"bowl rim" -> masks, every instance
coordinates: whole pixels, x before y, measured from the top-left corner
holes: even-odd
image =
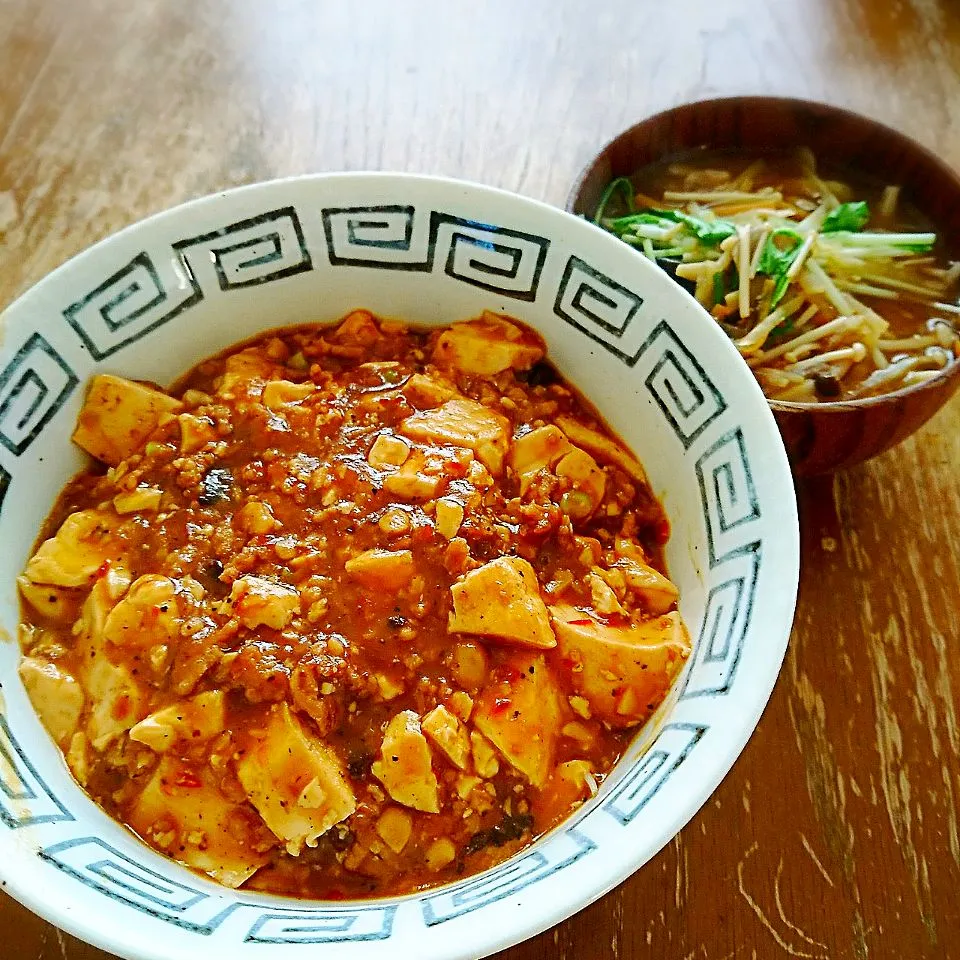
[[[913,137],[868,114],[822,100],[797,97],[755,94],[703,98],[681,102],[647,115],[608,140],[579,171],[568,193],[564,209],[574,215],[585,182],[600,161],[612,148],[647,126],[665,119],[683,110],[705,111],[714,108],[737,105],[745,106],[765,104],[838,118],[871,126],[881,135],[896,141],[907,151],[920,157],[928,164],[935,167],[950,180],[960,199],[960,171]],[[939,390],[960,374],[960,357],[956,357],[953,362],[923,382],[900,388],[896,391],[847,400],[802,402],[766,399],[772,410],[785,413],[814,412],[830,415],[841,415],[878,406],[929,391]]]
[[[472,944],[450,945],[443,956],[460,960],[481,956],[521,943],[579,912],[614,889],[655,857],[686,824],[701,810],[740,757],[767,706],[780,673],[794,623],[800,563],[800,535],[794,481],[780,435],[767,404],[757,403],[755,410],[771,443],[763,449],[789,490],[795,492],[780,506],[783,512],[777,523],[787,547],[781,581],[789,584],[778,625],[766,635],[771,652],[764,657],[749,697],[738,702],[740,718],[723,732],[724,749],[702,758],[695,776],[699,789],[691,791],[664,816],[662,832],[640,863],[634,854],[605,871],[602,883],[591,879],[586,889],[573,884],[568,895],[516,919],[511,926],[489,933],[483,940],[480,955]],[[565,209],[503,189],[462,179],[436,175],[386,171],[346,171],[293,175],[215,191],[142,217],[75,253],[26,289],[0,311],[0,335],[9,310],[33,301],[50,277],[64,273],[71,264],[131,236],[144,226],[175,219],[188,209],[198,209],[221,200],[283,185],[369,181],[416,183],[466,190],[482,202],[484,196],[497,197],[553,218],[572,216]],[[30,880],[22,886],[0,866],[4,891],[38,916],[85,941],[134,960],[169,960],[169,947],[162,943],[147,943],[142,936],[121,938],[105,927],[98,917],[70,910],[70,905],[45,900],[40,884]],[[222,960],[228,956],[221,945],[206,943],[211,960]],[[196,873],[164,856],[171,870],[197,879]],[[286,956],[301,945],[271,947],[270,956]],[[281,901],[322,907],[328,902],[281,897]],[[377,899],[393,903],[417,897],[423,892]],[[764,398],[751,378],[758,401]],[[681,298],[690,296],[671,284]],[[221,887],[200,877],[200,883]],[[448,889],[454,884],[444,884],[434,890]],[[110,817],[97,805],[99,815]]]

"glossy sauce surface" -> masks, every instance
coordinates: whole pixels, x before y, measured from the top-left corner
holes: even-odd
[[[91,797],[157,849],[227,884],[324,900],[402,893],[479,871],[505,858],[562,819],[589,797],[667,690],[690,649],[672,585],[661,573],[668,523],[638,463],[548,362],[539,338],[516,322],[492,314],[439,331],[410,328],[356,311],[335,328],[305,327],[270,335],[197,366],[169,395],[116,377],[93,381],[75,438],[111,468],[78,476],[66,489],[24,574],[23,678],[41,716]]]

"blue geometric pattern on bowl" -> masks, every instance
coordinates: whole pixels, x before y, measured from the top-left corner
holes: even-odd
[[[72,816],[48,787],[11,733],[5,716],[0,713],[0,822],[13,829],[39,824],[74,820]]]
[[[38,333],[32,333],[0,374],[0,443],[16,456],[21,455],[40,434],[44,427],[57,413],[78,383],[78,378],[56,350]]]
[[[623,825],[630,823],[669,777],[686,759],[707,730],[707,726],[681,723],[669,723],[664,725],[652,746],[645,753],[635,768],[619,782],[604,804],[604,809]]]
[[[40,852],[40,857],[88,887],[151,916],[203,935],[211,934],[238,906],[187,885],[169,879],[135,861],[98,837],[80,837],[49,846]]]
[[[643,303],[643,298],[589,265],[578,257],[572,255],[567,262],[554,302],[555,314],[578,329],[588,337],[631,366],[636,363],[643,349],[632,355],[624,351],[619,344]]]
[[[646,387],[686,449],[690,447],[715,421],[727,408],[726,402],[694,356],[678,338],[669,325],[663,320],[652,332],[639,351],[638,357],[647,351],[659,358],[645,379]]]
[[[329,262],[333,265],[425,272],[433,271],[435,263],[442,263],[445,275],[466,283],[524,301],[533,301],[537,297],[539,281],[549,248],[549,240],[521,231],[477,222],[436,211],[418,217],[415,207],[398,205],[326,208],[322,212]]]
[[[695,465],[707,529],[710,567],[721,572],[727,578],[711,587],[700,634],[683,693],[684,698],[727,693],[733,681],[751,618],[760,568],[762,545],[754,533],[762,517],[742,430],[738,427],[722,435],[698,458]]]
[[[188,283],[182,291],[167,291],[151,258],[146,252],[142,252],[82,298],[65,309],[64,317],[80,337],[94,359],[101,360],[145,336],[199,301],[203,296],[194,285]]]
[[[245,937],[246,942],[265,944],[316,944],[340,942],[364,942],[390,938],[397,907],[381,906],[335,909],[310,909],[261,912]]]
[[[215,278],[220,290],[224,291],[258,285],[314,269],[312,259],[306,245],[299,218],[291,206],[234,223],[222,229],[179,241],[173,245],[198,294],[211,285],[202,281]]]
[[[521,853],[495,869],[464,882],[443,889],[420,900],[425,923],[431,926],[465,915],[488,904],[514,895],[523,889],[575,863],[596,848],[592,840],[573,827],[558,836],[550,849],[550,856],[538,849]]]
[[[237,927],[246,930],[244,938],[246,942],[311,944],[385,939],[390,936],[396,907],[385,905],[303,908],[291,910],[229,899],[224,895],[214,895],[190,885],[172,881],[126,855],[101,839],[94,837],[81,837],[48,846],[40,852],[40,857],[88,888],[155,918],[200,935],[209,936],[229,918],[237,920]]]
[[[760,507],[748,458],[742,430],[738,427],[719,438],[696,462],[696,470],[708,528],[708,542],[711,567],[715,567],[733,555],[759,550],[759,541],[752,540],[749,532],[761,518]]]
[[[311,270],[312,262],[298,217],[291,206],[237,222],[199,236],[176,241],[172,245],[175,261],[180,264],[181,289],[168,289],[148,253],[143,252],[78,301],[66,308],[64,315],[95,359],[101,360],[141,338],[202,300],[206,289],[212,289],[214,284],[222,291],[254,286]]]
[[[747,629],[751,619],[761,561],[761,552],[758,544],[757,549],[730,556],[721,566],[727,579],[711,587],[708,597],[702,626],[682,696],[686,698],[728,693],[742,654]]]
[[[167,261],[174,263],[180,283],[163,278],[158,254],[138,253],[61,313],[68,330],[96,361],[112,356],[213,294],[243,295],[243,290],[309,271],[325,257],[324,269],[363,268],[442,273],[449,278],[524,302],[546,297],[557,317],[630,367],[645,364],[644,386],[685,452],[691,450],[729,408],[721,392],[665,318],[641,327],[643,297],[575,255],[567,257],[555,289],[542,290],[551,241],[507,226],[478,223],[441,211],[391,204],[327,208],[320,212],[327,249],[310,251],[296,209],[287,206],[171,243]],[[397,906],[375,904],[287,910],[267,907],[171,881],[97,838],[81,837],[48,844],[39,856],[88,888],[140,912],[201,935],[209,935],[225,924],[236,925],[242,941],[261,944],[317,944],[390,938]],[[757,531],[761,516],[743,431],[735,426],[713,440],[695,459],[711,569],[720,568],[725,578],[709,591],[706,614],[682,697],[726,695],[732,689],[753,606],[762,551]],[[45,338],[33,332],[0,374],[0,443],[14,458],[20,457],[62,407],[79,382],[75,372]],[[548,846],[523,852],[489,872],[418,898],[423,920],[429,927],[444,923],[542,882],[598,849],[582,827],[558,831]],[[602,802],[605,809],[621,827],[630,823],[697,747],[709,727],[690,723],[666,723],[641,759]],[[0,717],[0,821],[9,828],[71,821],[74,817],[42,781]],[[8,485],[22,482],[13,469],[0,468],[0,510]]]

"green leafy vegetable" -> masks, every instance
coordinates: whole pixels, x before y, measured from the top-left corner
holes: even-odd
[[[721,271],[717,271],[713,277],[713,299],[715,305],[721,304],[725,301],[726,291],[725,274]]]
[[[870,211],[868,203],[864,201],[860,201],[841,204],[827,215],[821,227],[821,233],[830,233],[840,231],[856,232],[862,230],[870,218]]]
[[[668,209],[647,209],[623,216],[602,220],[601,225],[623,238],[625,234],[643,226],[651,226],[665,229],[672,224],[681,224],[690,235],[706,246],[715,246],[736,233],[736,226],[729,222],[719,219],[710,221],[679,211]]]
[[[770,305],[771,310],[779,303],[788,289],[790,281],[787,275],[802,246],[804,237],[796,231],[786,228],[778,228],[769,235],[760,256],[757,272],[770,277],[776,281]]]
[[[792,316],[779,324],[770,332],[768,339],[768,343],[775,345],[793,333],[796,323],[796,316]]]
[[[896,358],[906,343],[887,330],[886,309],[900,301],[916,305],[919,317],[941,318],[960,302],[960,283],[939,249],[936,235],[911,226],[912,215],[895,212],[898,187],[887,187],[881,205],[892,213],[880,227],[871,226],[872,203],[859,198],[843,203],[826,196],[833,210],[810,202],[825,193],[811,153],[796,150],[803,176],[757,157],[748,168],[764,175],[734,178],[740,163],[693,157],[693,170],[672,168],[661,193],[659,176],[652,182],[641,169],[630,182],[623,177],[608,184],[596,218],[598,224],[651,260],[692,293],[745,355],[760,360],[752,365],[767,395],[804,403],[817,399],[869,395],[885,388],[876,377],[888,364],[896,375],[918,381],[934,375],[942,360],[924,352],[930,338],[920,335],[910,363],[898,374]],[[841,316],[858,341],[876,343],[865,360],[877,368],[863,381],[860,369],[838,375],[815,372],[808,355],[829,354],[839,342],[820,329]],[[783,345],[804,334],[803,361],[775,350],[773,356],[758,357],[756,351]],[[864,197],[853,183],[835,191],[850,198]],[[741,279],[739,269],[747,261],[754,268]],[[711,171],[709,176],[690,177],[692,171]],[[744,294],[738,309],[726,307]],[[952,350],[957,353],[960,339],[954,337]],[[890,354],[884,366],[880,352]],[[884,385],[896,382],[884,374]]]
[[[771,309],[775,308],[784,297],[789,286],[790,281],[788,276],[785,273],[777,277],[776,283],[770,305]]]
[[[701,243],[710,246],[715,246],[736,233],[735,225],[725,220],[720,219],[709,221],[675,210],[654,210],[644,211],[665,220],[683,224]]]
[[[758,263],[758,272],[771,277],[776,277],[789,270],[803,242],[803,236],[796,231],[786,228],[778,228],[770,233],[767,239]],[[779,241],[786,240],[785,244]]]
[[[639,212],[616,218],[604,220],[602,224],[605,228],[609,229],[619,234],[637,225],[648,225],[662,227],[669,221],[653,213],[647,212]]]
[[[628,177],[619,177],[608,184],[603,193],[593,219],[594,224],[599,225],[608,204],[617,191],[621,193],[628,210],[633,211],[634,207],[633,199],[634,195],[634,188]]]

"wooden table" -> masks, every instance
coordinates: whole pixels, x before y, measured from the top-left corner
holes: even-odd
[[[292,0],[0,0],[0,305],[4,305],[70,255],[149,212],[231,185],[307,171],[373,168],[438,173],[470,178],[561,204],[577,171],[604,140],[656,109],[687,99],[727,93],[768,92],[832,100],[887,120],[960,165],[960,7],[949,0],[608,0],[492,0],[480,3]],[[503,957],[689,960],[739,958],[911,958],[960,956],[960,835],[955,807],[960,793],[960,619],[953,606],[960,581],[960,404],[954,403],[913,440],[857,470],[802,487],[803,575],[792,645],[773,699],[741,760],[699,815],[659,856],[605,900]],[[1,956],[44,960],[92,960],[105,954],[65,936],[6,899],[0,901]]]

